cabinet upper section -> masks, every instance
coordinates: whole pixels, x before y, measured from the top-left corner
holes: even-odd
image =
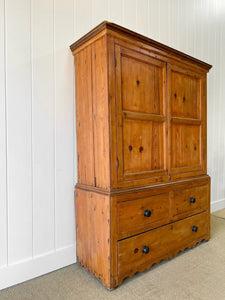
[[[91,186],[106,190],[148,185],[160,182],[167,182],[206,174],[206,74],[212,66],[171,48],[112,23],[104,22],[70,46],[75,58],[77,147],[78,165],[78,184],[87,186]]]
[[[152,47],[163,53],[166,53],[166,57],[179,57],[180,60],[187,61],[194,64],[199,67],[209,71],[212,66],[210,64],[206,63],[188,55],[149,38],[123,27],[113,23],[104,21],[70,46],[71,51],[75,54],[81,48],[92,42],[96,39],[105,34],[111,34],[115,36],[122,36],[132,40],[141,44],[145,44],[148,47]]]

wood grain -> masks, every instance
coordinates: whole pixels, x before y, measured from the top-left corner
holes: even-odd
[[[119,260],[118,273],[123,274],[128,272],[139,265],[142,265],[149,261],[154,260],[165,255],[175,249],[180,248],[194,240],[197,240],[206,235],[208,231],[207,213],[204,213],[170,224],[140,235],[135,236],[118,242],[118,250]],[[145,254],[142,249],[145,246],[149,247],[149,253]],[[193,233],[192,228],[193,226],[198,226],[198,231]]]
[[[182,172],[182,168],[188,168],[189,170],[194,169],[197,164],[200,171],[202,169],[201,164],[201,127],[197,125],[183,124],[173,123],[171,130],[171,138],[172,142],[171,149],[172,154],[171,161],[172,159],[171,165],[171,169],[176,169],[176,172]],[[181,168],[181,170],[178,169]]]
[[[187,118],[200,119],[200,110],[201,104],[200,97],[201,85],[200,78],[188,75],[183,73],[179,73],[175,71],[171,71],[171,80],[172,84],[171,93],[171,116],[175,116]]]
[[[205,136],[206,138],[205,115],[206,104],[205,100],[205,96],[204,76],[196,71],[191,70],[186,67],[182,69],[180,66],[172,65],[169,64],[168,69],[169,91],[169,148],[171,151],[169,165],[169,171],[173,179],[183,178],[185,175],[190,176],[200,175],[206,171],[204,158],[206,149]]]
[[[76,73],[76,115],[77,141],[77,151],[78,173],[78,182],[83,183],[90,185],[95,185],[94,176],[95,178],[94,161],[93,120],[92,87],[91,58],[91,45],[78,53],[75,57],[75,69],[80,71]],[[80,101],[77,99],[81,99]]]
[[[187,212],[195,213],[201,211],[206,210],[209,208],[207,207],[208,201],[208,185],[203,185],[205,186],[198,186],[198,187],[181,190],[176,191],[174,192],[173,209],[173,214],[174,216]],[[191,203],[190,198],[194,198],[195,203]]]
[[[136,267],[135,267],[127,272],[118,276],[117,283],[117,285],[121,284],[124,279],[128,277],[132,277],[139,272],[144,272],[148,270],[153,266],[156,264],[159,264],[164,261],[172,258],[179,254],[180,252],[194,247],[198,244],[205,241],[208,241],[210,237],[209,234],[205,234],[207,235],[202,236],[198,239],[192,240],[187,244],[186,244],[181,247],[174,249],[167,253],[160,256],[152,260],[147,261],[143,264]]]
[[[123,27],[116,24],[105,21],[101,23],[77,41],[70,46],[71,51],[74,52],[79,47],[84,44],[91,39],[100,32],[106,29],[107,29],[109,33],[114,32],[120,34],[120,35],[124,35],[135,41],[139,42],[140,41],[143,43],[148,44],[155,48],[166,52],[170,55],[179,56],[183,60],[191,61],[192,63],[197,65],[202,68],[208,70],[212,67],[211,65],[192,57],[177,50],[160,43],[128,29]]]
[[[139,228],[143,230],[143,227],[146,228],[146,225],[159,226],[159,224],[168,221],[170,216],[170,210],[169,193],[161,194],[156,196],[152,196],[147,198],[143,198],[130,201],[125,201],[117,204],[118,222],[118,233],[123,232],[130,231],[133,229]],[[144,215],[145,210],[150,210],[150,216],[148,217]]]
[[[117,134],[118,160],[118,181],[124,182],[124,185],[130,185],[133,179],[139,179],[140,185],[143,178],[149,178],[150,181],[160,180],[159,176],[166,175],[167,171],[166,160],[167,145],[166,140],[166,73],[166,65],[161,61],[140,53],[133,50],[136,49],[129,44],[129,48],[115,45],[116,71],[116,93],[117,105],[116,109],[117,117]]]
[[[108,93],[108,80],[107,57],[107,41],[105,36],[95,42],[92,46],[92,102],[93,111],[94,137],[94,156],[95,176],[96,180],[95,185],[105,189],[109,189],[110,183],[110,173],[108,172],[110,163],[109,156],[109,132]]]
[[[210,205],[210,179],[206,172],[206,73],[210,67],[205,64],[147,40],[108,23],[103,24],[71,47],[75,57],[77,100],[78,151],[79,157],[78,173],[79,179],[76,188],[76,220],[78,262],[103,282],[106,287],[111,289],[117,286],[125,277],[148,268],[153,264],[173,256],[187,247],[192,247],[198,242],[204,239],[208,240],[210,235],[209,217]],[[143,253],[143,246],[149,247],[149,253]],[[198,226],[196,232],[192,231],[192,226]]]
[[[143,172],[147,171],[164,170],[164,142],[163,138],[164,130],[164,124],[160,122],[143,121],[124,119],[123,122],[123,153],[118,157],[123,158],[123,166],[124,178],[126,175],[126,173],[140,173],[139,178],[143,177]],[[155,176],[154,172],[152,172],[151,176]]]
[[[133,111],[140,112],[162,115],[164,111],[163,106],[164,103],[163,98],[163,83],[162,85],[163,77],[163,63],[154,59],[147,58],[142,58],[143,60],[138,60],[134,52],[132,56],[128,56],[130,52],[126,51],[124,55],[122,51],[121,60],[121,77],[122,85],[121,89],[122,97],[122,106],[123,110]],[[139,98],[142,101],[138,101]]]
[[[100,278],[107,287],[110,287],[110,262],[111,264],[110,255],[111,251],[110,238],[110,197],[91,192],[84,191],[76,189],[75,193],[76,213],[76,227],[77,249],[77,259],[80,265],[84,266],[93,274],[98,278]]]

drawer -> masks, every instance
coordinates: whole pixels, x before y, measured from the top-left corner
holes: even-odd
[[[132,229],[142,228],[151,224],[161,223],[169,218],[169,193],[165,193],[159,195],[128,201],[118,203],[117,207],[118,219],[118,233],[131,231]]]
[[[177,216],[184,213],[193,212],[199,212],[207,209],[208,203],[208,186],[206,185],[202,185],[204,186],[199,186],[187,189],[179,190],[178,190],[174,192],[173,211],[173,216]]]
[[[202,237],[208,233],[208,213],[205,212],[170,224],[169,224],[136,236],[119,241],[118,242],[118,271],[119,275],[126,273],[132,270],[138,269],[137,267],[148,262],[154,263],[158,258],[164,259],[170,252],[181,249],[193,241],[198,241]],[[192,230],[197,229],[197,232]]]

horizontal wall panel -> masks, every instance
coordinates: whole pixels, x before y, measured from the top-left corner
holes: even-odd
[[[110,1],[102,0],[92,0],[92,26],[96,26],[97,25],[103,21],[108,19],[108,2]]]
[[[148,17],[148,0],[142,0],[142,5],[137,5],[137,9],[136,13],[137,19],[137,32],[138,32],[144,35],[148,35],[149,18]]]
[[[92,0],[77,0],[75,1],[73,0],[74,6],[74,18],[72,18],[72,20],[75,24],[75,34],[74,38],[78,39],[79,38],[85,34],[90,30],[92,29]],[[75,41],[73,40],[72,39],[71,44]]]
[[[5,79],[6,75],[5,46],[5,5],[4,0],[0,0],[0,246],[0,267],[6,265],[7,265],[7,204],[7,180],[6,182],[7,174],[7,170],[6,142],[6,94],[5,83],[6,85]]]
[[[134,31],[138,30],[137,29],[137,19],[136,14],[137,16],[136,9],[136,0],[123,0],[123,23],[122,25]]]
[[[122,17],[123,9],[122,11],[123,5],[123,1],[119,0],[115,0],[113,1],[109,1],[108,14],[108,19],[106,20],[109,20],[114,23],[121,24],[122,24]]]
[[[32,256],[32,180],[31,151],[31,60],[30,37],[30,0],[24,0],[18,1],[6,0],[6,47],[7,51],[6,56],[6,109],[7,113],[6,117],[7,121],[7,166],[8,216],[8,253],[9,265],[15,262]]]
[[[158,41],[160,41],[160,1],[151,0],[147,0],[149,1],[149,7],[148,14],[149,22],[148,35],[149,37]]]
[[[73,138],[74,96],[73,98],[74,86],[73,73],[74,69],[73,62],[73,57],[68,46],[73,40],[73,35],[74,31],[73,24],[73,4],[74,6],[73,0],[66,0],[62,2],[61,0],[55,0],[54,7],[54,58],[55,66],[54,70],[55,80],[54,88],[55,100],[55,227],[56,249],[63,247],[69,244],[75,243],[75,220],[74,197],[73,188],[74,190],[73,175]]]
[[[54,82],[54,30],[53,26],[54,16],[54,4],[53,0],[32,1],[32,38],[33,60],[33,111],[32,109],[33,135],[33,245],[34,256],[53,250],[55,247],[55,105]]]

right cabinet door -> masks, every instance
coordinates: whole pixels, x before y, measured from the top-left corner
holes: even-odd
[[[169,163],[169,170],[172,180],[187,177],[201,175],[206,173],[206,75],[203,73],[168,64],[169,98]]]

